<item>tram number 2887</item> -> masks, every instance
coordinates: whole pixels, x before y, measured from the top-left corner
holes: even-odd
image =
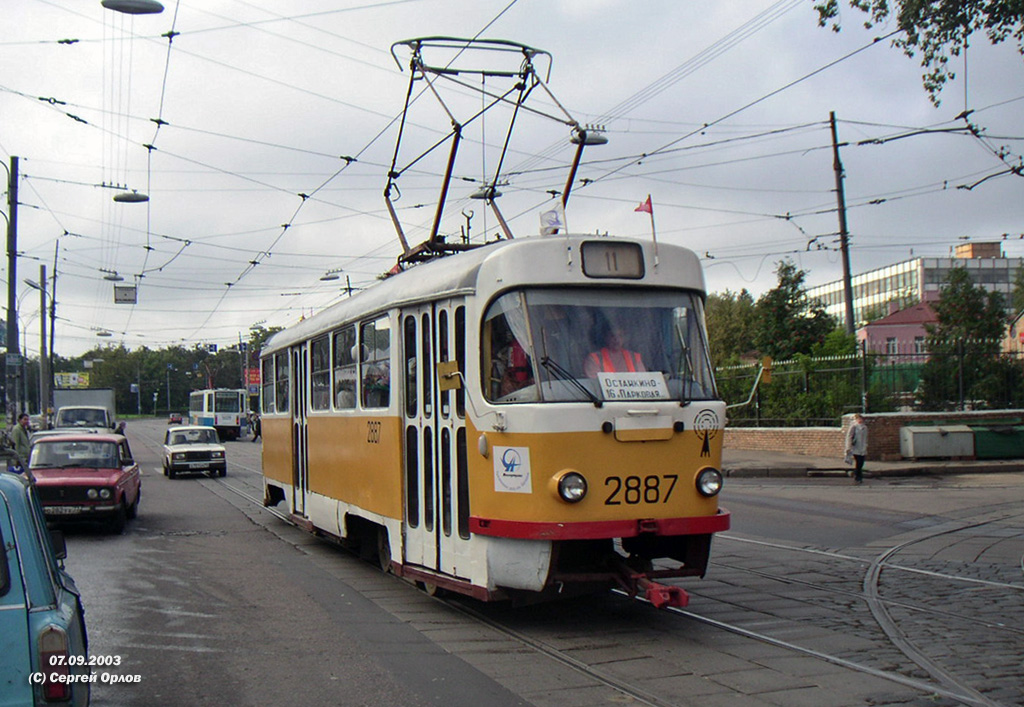
[[[624,478],[617,476],[610,476],[605,478],[605,486],[611,491],[605,500],[605,505],[627,505],[667,503],[672,494],[678,480],[678,475],[672,474],[665,475],[629,476]]]

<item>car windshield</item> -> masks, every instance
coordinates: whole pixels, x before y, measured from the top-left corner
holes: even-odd
[[[716,399],[717,395],[704,334],[703,301],[698,293],[679,290],[630,290],[596,289],[523,290],[506,293],[493,302],[485,315],[481,349],[483,370],[489,371],[484,396],[497,403],[586,401],[594,403],[616,400],[673,400]]]
[[[101,427],[106,424],[105,411],[101,410],[81,409],[65,410],[62,416],[63,422],[67,425],[82,426],[96,426]]]
[[[170,434],[169,445],[214,444],[219,442],[216,431],[212,429],[191,429],[175,431]]]
[[[40,441],[33,446],[29,463],[30,469],[61,468],[118,468],[118,446],[112,442],[90,441]]]

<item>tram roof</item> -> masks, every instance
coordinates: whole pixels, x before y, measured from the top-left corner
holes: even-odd
[[[374,316],[394,307],[474,293],[477,288],[478,274],[483,264],[500,253],[512,257],[516,251],[525,250],[524,261],[535,270],[538,263],[547,260],[565,262],[567,245],[595,239],[640,242],[635,239],[589,235],[530,237],[492,242],[470,250],[422,263],[329,306],[324,310],[273,335],[264,345],[263,354],[270,353],[308,339],[354,320]],[[658,244],[664,265],[697,274],[699,285],[694,288],[703,290],[703,277],[695,254],[679,246]],[[651,242],[642,242],[646,249]],[[691,288],[698,284],[691,280]]]

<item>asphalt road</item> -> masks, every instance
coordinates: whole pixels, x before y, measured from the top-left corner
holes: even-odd
[[[153,422],[135,423],[129,433],[134,455],[143,467],[143,495],[138,517],[121,537],[84,529],[70,534],[67,567],[82,591],[92,656],[110,656],[121,665],[96,671],[134,681],[106,685],[102,674],[93,691],[94,705],[450,705],[522,705],[524,701],[378,607],[359,590],[319,567],[312,557],[268,531],[253,517],[266,513],[252,507],[247,516],[218,485],[222,482],[198,475],[170,480],[161,474],[159,448],[152,442],[161,430]],[[227,443],[228,475],[225,481],[238,484],[255,474],[236,462],[244,458],[250,466],[260,446],[239,441]],[[300,535],[295,542],[309,542],[360,577],[372,582],[383,578],[378,570],[341,551]],[[401,589],[416,594],[415,588],[403,585]]]

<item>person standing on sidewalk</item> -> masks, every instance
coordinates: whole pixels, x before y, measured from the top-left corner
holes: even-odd
[[[854,482],[862,485],[863,477],[863,468],[868,446],[868,431],[862,415],[858,413],[854,415],[853,422],[847,433],[845,448],[847,458],[852,456],[854,463]]]

